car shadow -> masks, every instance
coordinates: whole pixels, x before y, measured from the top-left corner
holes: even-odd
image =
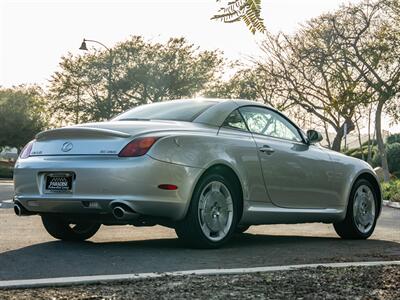
[[[389,260],[400,260],[400,244],[395,242],[371,239],[367,240],[342,240],[338,238],[320,237],[289,236],[264,235],[247,233],[235,236],[229,244],[220,249],[209,249],[205,250],[189,249],[177,239],[153,239],[129,241],[103,242],[94,242],[90,241],[77,243],[71,242],[54,241],[37,244],[18,249],[0,253],[0,280],[23,279],[89,275],[155,272],[216,268],[229,268],[295,264],[344,261]]]

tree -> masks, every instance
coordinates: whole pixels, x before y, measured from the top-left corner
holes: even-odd
[[[120,112],[137,105],[179,98],[192,97],[198,94],[212,82],[219,78],[224,61],[218,51],[202,51],[182,38],[174,38],[164,43],[153,43],[145,41],[142,37],[136,36],[115,46],[112,50],[113,57],[111,91],[111,111],[109,110],[108,87],[109,52],[97,52],[76,57],[70,55],[63,57],[60,64],[61,70],[55,73],[50,83],[50,94],[53,101],[53,110],[58,112],[58,119],[65,120],[69,123],[74,122],[105,120]]]
[[[270,75],[264,71],[263,68],[251,67],[241,69],[234,74],[228,81],[217,81],[205,92],[205,96],[210,97],[223,98],[256,100],[271,106],[279,110],[284,111],[293,106],[293,102],[286,98],[279,97],[275,97],[277,85],[272,83],[276,78],[267,77]]]
[[[275,83],[279,85],[276,89],[280,97],[289,99],[293,103],[303,108],[304,111],[312,114],[321,120],[324,125],[325,131],[328,132],[327,125],[335,130],[336,134],[331,146],[333,150],[340,151],[341,143],[346,128],[347,134],[356,128],[353,119],[357,106],[368,101],[371,96],[368,86],[364,84],[361,76],[357,76],[351,66],[343,62],[335,45],[337,37],[333,34],[333,30],[325,18],[327,16],[322,16],[311,21],[294,35],[280,34],[276,35],[268,34],[262,45],[262,49],[265,54],[265,58],[259,62],[259,66],[263,68],[270,78],[276,78]]]
[[[261,16],[261,0],[230,0],[227,4],[219,9],[218,13],[211,18],[212,19],[218,20],[222,21],[226,23],[232,23],[240,21],[243,21],[252,33],[255,34],[256,31],[263,33],[265,32],[265,26],[263,20]],[[221,2],[221,0],[217,0],[217,2]]]
[[[34,138],[35,134],[41,131],[46,127],[45,116],[45,99],[42,97],[40,89],[36,87],[29,87],[20,86],[20,87],[5,89],[4,88],[0,89],[0,123],[2,127],[0,131],[0,149],[4,147],[15,147],[20,151],[24,145]]]
[[[375,119],[375,126],[376,138],[380,157],[384,171],[384,177],[385,181],[389,180],[389,173],[384,141],[382,135],[382,114],[384,107],[391,107],[393,112],[393,103],[398,100],[398,96],[400,91],[400,65],[399,61],[400,53],[400,3],[396,0],[381,0],[376,2],[365,1],[358,5],[350,5],[338,11],[333,15],[328,18],[336,36],[339,36],[336,44],[347,64],[351,66],[363,80],[368,87],[374,91],[374,100],[376,104]]]

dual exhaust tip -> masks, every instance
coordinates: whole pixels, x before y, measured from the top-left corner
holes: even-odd
[[[139,217],[139,214],[133,211],[130,207],[125,204],[120,204],[122,205],[117,205],[113,207],[112,212],[113,216],[117,219],[120,220],[131,220],[135,219]],[[16,202],[13,207],[14,211],[17,216],[25,216],[33,214],[31,213],[24,208],[19,202]]]

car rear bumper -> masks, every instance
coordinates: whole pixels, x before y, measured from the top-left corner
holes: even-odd
[[[18,201],[27,211],[39,213],[94,214],[111,214],[112,206],[117,203],[125,203],[133,210],[141,215],[169,218],[175,220],[181,219],[185,216],[191,197],[193,186],[201,173],[202,169],[162,162],[145,155],[137,158],[120,158],[116,156],[62,156],[32,157],[17,161],[14,173],[15,196],[13,201]],[[69,172],[74,174],[72,193],[45,193],[45,177],[47,173]],[[173,184],[177,186],[178,190],[164,190],[157,187],[161,184]]]

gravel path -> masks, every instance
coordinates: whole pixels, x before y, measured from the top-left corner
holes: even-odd
[[[208,276],[165,277],[112,284],[103,284],[83,286],[18,290],[0,290],[0,299],[8,300],[39,299],[184,299],[224,299],[229,298],[236,299],[400,299],[400,266],[381,266],[375,267],[324,268],[320,267],[313,269],[302,269],[294,271],[274,272],[236,275]]]

